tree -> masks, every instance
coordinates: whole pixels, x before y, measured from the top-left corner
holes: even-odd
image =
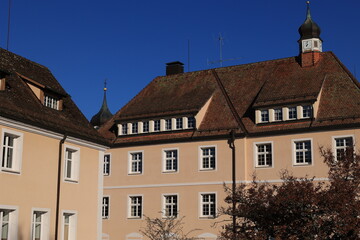
[[[336,158],[330,150],[320,149],[322,157],[329,168],[328,175],[328,180],[320,182],[308,177],[298,178],[286,171],[281,172],[282,184],[271,184],[264,182],[259,182],[255,175],[251,184],[238,184],[234,195],[229,187],[224,187],[228,197],[224,200],[229,204],[236,203],[236,209],[234,213],[231,206],[220,209],[221,214],[232,216],[236,215],[236,225],[234,229],[232,224],[225,224],[221,235],[222,239],[299,239],[303,240],[310,239],[360,239],[360,233],[360,156],[354,153],[351,147],[347,151],[343,152]]]
[[[200,229],[194,229],[189,231],[185,233],[183,229],[184,222],[183,221],[184,217],[179,218],[174,216],[175,217],[157,218],[152,218],[145,216],[146,226],[139,231],[151,240],[193,240],[198,239],[194,237],[190,237],[190,234],[195,231]]]

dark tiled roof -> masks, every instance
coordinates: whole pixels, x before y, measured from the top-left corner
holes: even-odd
[[[59,133],[64,134],[100,144],[105,144],[104,140],[90,124],[66,92],[61,86],[51,73],[48,68],[5,50],[0,48],[0,71],[7,72],[6,83],[7,86],[5,90],[0,91],[0,116],[8,118]],[[44,86],[46,90],[57,94],[63,98],[63,109],[59,111],[44,106],[20,76],[24,76],[31,79]]]
[[[206,101],[212,97],[208,110],[199,128],[188,134],[188,138],[223,136],[232,129],[237,129],[238,134],[267,134],[285,131],[302,131],[332,126],[337,127],[360,126],[360,96],[359,83],[343,65],[332,52],[321,53],[320,61],[313,67],[301,67],[298,57],[294,57],[255,63],[173,75],[169,76],[157,77],[126,105],[115,114],[100,130],[103,135],[116,143],[154,141],[166,138],[175,139],[183,133],[159,134],[120,137],[116,138],[109,130],[114,127],[115,122],[157,117],[161,116],[182,114],[199,111]],[[266,107],[315,102],[321,91],[321,96],[317,118],[308,120],[288,121],[275,124],[255,124],[255,109]]]

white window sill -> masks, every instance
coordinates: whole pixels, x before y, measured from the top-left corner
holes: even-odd
[[[15,174],[20,174],[20,171],[18,170],[3,168],[2,167],[1,171],[6,173]]]
[[[65,178],[64,181],[71,183],[78,183],[78,180],[74,179]]]

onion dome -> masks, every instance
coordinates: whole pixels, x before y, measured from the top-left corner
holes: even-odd
[[[105,80],[104,95],[103,102],[101,107],[98,113],[92,117],[90,123],[96,128],[98,128],[110,119],[113,115],[110,111],[107,104],[106,95],[107,88],[106,87],[106,82]]]
[[[321,30],[319,26],[312,20],[310,10],[310,3],[308,0],[307,5],[307,14],[305,22],[300,26],[299,30],[298,30],[300,34],[300,38],[299,40],[315,38],[317,38],[321,39],[320,36]]]

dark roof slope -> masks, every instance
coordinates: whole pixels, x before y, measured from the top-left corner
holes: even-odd
[[[72,100],[71,98],[61,86],[51,73],[48,68],[17,55],[13,53],[0,48],[0,71],[8,73],[6,80],[6,89],[0,92],[0,115],[4,117],[36,126],[42,128],[82,139],[96,143],[105,144],[105,141],[91,125]],[[46,90],[56,93],[63,98],[63,109],[59,111],[44,106],[20,76],[19,74],[31,79],[44,86]]]
[[[341,63],[332,52],[321,53],[321,60],[313,67],[301,67],[298,57],[294,57],[255,63],[173,75],[169,76],[157,77],[126,105],[115,114],[113,118],[108,121],[100,131],[105,137],[114,139],[116,143],[136,143],[151,138],[151,141],[167,139],[176,139],[180,132],[149,134],[153,136],[137,135],[117,137],[108,130],[112,128],[116,122],[134,120],[194,112],[198,112],[205,103],[212,97],[208,110],[199,128],[193,131],[192,135],[188,133],[188,138],[222,136],[228,135],[230,129],[237,129],[237,133],[248,134],[267,134],[280,131],[300,131],[311,128],[326,127],[332,124],[327,121],[338,119],[343,119],[339,122],[333,122],[335,126],[343,127],[355,124],[360,125],[360,92],[358,82]],[[318,97],[322,91],[317,119],[313,119],[297,121],[286,121],[278,123],[264,124],[255,124],[255,109],[303,103],[314,103]],[[185,133],[181,133],[183,138]]]

